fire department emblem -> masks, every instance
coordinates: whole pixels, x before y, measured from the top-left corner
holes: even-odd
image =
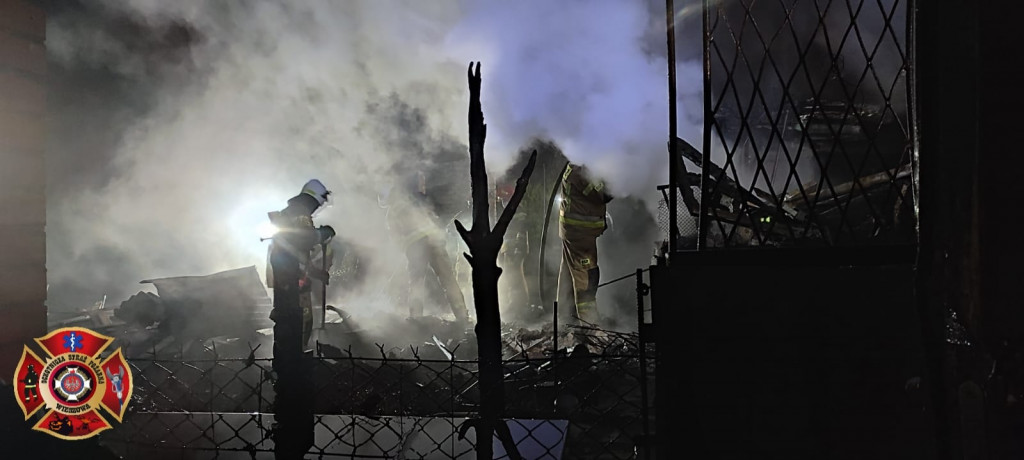
[[[43,431],[61,439],[74,440],[89,438],[111,427],[110,419],[121,422],[132,393],[133,380],[130,369],[119,348],[104,357],[100,356],[114,340],[110,337],[104,336],[84,328],[73,327],[59,329],[35,340],[45,353],[42,358],[26,346],[15,373],[15,395],[27,421],[42,410],[46,412],[33,426],[34,430]]]

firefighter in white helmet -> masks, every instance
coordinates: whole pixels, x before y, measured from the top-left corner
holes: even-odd
[[[301,334],[298,338],[300,349],[306,348],[312,329],[312,278],[325,283],[329,282],[329,275],[322,265],[313,263],[312,254],[317,248],[325,246],[336,234],[331,226],[314,227],[312,216],[327,203],[330,193],[319,180],[313,179],[306,183],[299,194],[289,200],[286,209],[269,213],[270,220],[278,230],[271,245],[267,271],[267,284],[274,289],[274,306],[270,317],[278,324],[283,316],[298,312],[301,316]],[[284,339],[292,340],[287,332]]]

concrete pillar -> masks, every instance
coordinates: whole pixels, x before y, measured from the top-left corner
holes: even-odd
[[[24,343],[45,334],[47,328],[46,299],[45,197],[46,97],[47,60],[45,44],[45,13],[41,7],[29,0],[0,0],[0,378],[9,381],[12,377]]]

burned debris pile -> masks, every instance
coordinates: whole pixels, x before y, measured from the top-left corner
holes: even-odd
[[[802,183],[791,181],[785,191],[776,190],[772,193],[754,185],[737,183],[735,165],[722,166],[714,163],[706,165],[709,183],[702,188],[713,191],[707,204],[707,211],[713,223],[707,229],[713,246],[733,246],[756,245],[768,246],[835,245],[839,240],[856,241],[871,241],[876,244],[905,243],[911,240],[915,223],[912,198],[912,166],[908,156],[896,167],[874,171],[843,181],[828,178]],[[699,217],[701,210],[703,155],[686,141],[677,138],[677,153],[680,157],[678,172],[681,202],[690,216]],[[667,186],[660,186],[664,199],[668,203]]]
[[[141,291],[120,304],[113,315],[125,324],[110,335],[124,339],[127,357],[150,355],[167,356],[187,354],[200,355],[203,347],[209,347],[218,342],[222,345],[237,342],[244,343],[257,343],[264,340],[258,331],[269,327],[270,298],[253,265],[204,276],[183,276],[144,280],[143,284],[152,284],[156,289],[156,293]]]

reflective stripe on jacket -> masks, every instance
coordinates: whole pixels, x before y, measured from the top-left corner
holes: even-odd
[[[570,163],[563,174],[561,185],[561,199],[559,213],[559,222],[564,227],[574,227],[590,229],[604,229],[606,225],[605,220],[607,196],[604,192],[604,183],[600,181],[592,181],[583,167]]]

